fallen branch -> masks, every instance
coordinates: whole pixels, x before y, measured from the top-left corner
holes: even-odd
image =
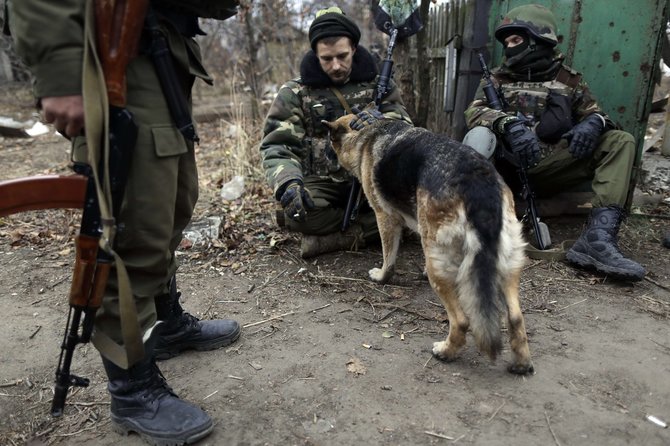
[[[448,440],[456,440],[454,439],[456,438],[445,435],[430,431],[424,431],[425,434],[435,437]]]
[[[549,429],[552,436],[557,446],[561,446],[561,445],[556,436],[552,428],[548,415],[546,411],[544,411],[545,418]]]
[[[661,284],[653,279],[647,276],[645,276],[644,279],[649,282],[659,287],[668,291],[670,291],[670,287],[669,287],[665,285]]]
[[[583,300],[576,302],[573,303],[563,307],[555,311],[559,312],[564,310],[572,306],[585,302],[588,299],[583,299]]]
[[[503,402],[494,412],[488,420],[488,422],[491,422],[499,412],[505,404],[505,402]]]
[[[422,318],[426,320],[433,321],[435,320],[435,318],[430,316],[427,316],[418,311],[406,308],[402,306],[394,304],[386,303],[377,303],[374,305],[382,307],[395,308],[395,309],[404,311],[410,314],[413,314]]]
[[[328,307],[332,305],[333,304],[329,303],[322,306],[315,308],[311,310],[307,310],[307,313],[313,313],[317,311],[321,310]]]
[[[243,328],[247,328],[265,323],[278,319],[282,318],[282,317],[294,314],[294,312],[292,311],[279,315],[277,315],[267,319],[252,323],[243,325]]]
[[[100,405],[110,405],[110,402],[106,401],[86,402],[73,402],[67,401],[66,403],[67,405],[78,406],[88,407]]]

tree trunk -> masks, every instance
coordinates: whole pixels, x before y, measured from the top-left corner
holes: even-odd
[[[259,101],[260,97],[258,84],[258,80],[256,74],[259,70],[257,56],[259,50],[259,46],[254,35],[254,28],[252,22],[252,14],[251,12],[253,0],[240,2],[240,8],[243,12],[244,28],[247,42],[248,62],[245,71],[247,82],[250,89],[250,93],[251,117],[254,122],[260,121],[261,117],[259,107]]]
[[[425,127],[427,123],[430,103],[430,70],[429,68],[430,60],[427,56],[427,33],[429,17],[429,10],[430,0],[421,0],[420,8],[420,12],[423,24],[422,30],[417,33],[417,47],[416,66],[421,68],[418,72],[418,77],[417,81],[418,87],[418,102],[417,117],[414,123],[416,126]]]
[[[415,125],[418,118],[417,114],[416,95],[415,90],[414,71],[411,56],[411,38],[400,41],[395,47],[394,59],[396,60],[395,67],[394,80],[400,89],[401,95],[407,111]]]

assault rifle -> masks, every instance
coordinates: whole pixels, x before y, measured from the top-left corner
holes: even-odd
[[[100,178],[108,177],[112,204],[111,211],[115,221],[118,217],[123,197],[133,149],[137,138],[137,127],[130,112],[126,108],[126,86],[125,69],[136,53],[149,0],[141,0],[132,2],[101,0],[95,0],[94,6],[96,41],[104,75],[109,105],[109,155],[107,160],[101,155],[98,167],[79,162],[74,163],[73,170],[78,174],[87,177],[87,182],[80,231],[75,240],[76,256],[69,300],[70,307],[56,375],[56,380],[51,410],[52,417],[62,416],[68,389],[73,386],[87,387],[90,380],[70,373],[71,363],[76,345],[90,342],[96,312],[100,306],[113,260],[111,254],[98,247],[102,233],[101,215],[93,168],[97,169]]]
[[[393,62],[392,55],[397,39],[402,39],[413,35],[420,31],[423,26],[421,20],[419,8],[416,2],[400,2],[389,0],[380,0],[375,10],[374,17],[375,25],[379,30],[389,35],[386,57],[383,62],[376,87],[374,101],[378,111],[384,97],[387,93],[392,74]],[[352,221],[356,219],[360,202],[362,197],[362,191],[360,183],[354,177],[351,187],[342,224],[341,230],[346,231]]]
[[[395,28],[391,31],[389,43],[387,47],[387,55],[383,62],[380,75],[376,86],[374,102],[377,109],[379,110],[382,101],[387,92],[392,73],[393,62],[392,57],[393,50],[395,46],[398,30]],[[360,182],[355,178],[353,178],[351,188],[349,194],[341,229],[343,231],[347,230],[351,222],[357,218],[358,210],[362,196],[362,188]]]
[[[526,169],[515,154],[514,154],[505,147],[496,153],[516,167],[517,174],[521,183],[521,196],[526,202],[527,207],[523,219],[526,223],[530,220],[537,244],[537,248],[541,250],[547,249],[551,243],[549,231],[547,225],[540,221],[535,202],[535,197],[528,178]],[[485,83],[483,90],[490,108],[497,110],[503,111],[508,108],[508,104],[504,97],[500,88],[497,88],[493,82],[491,73],[484,59],[482,53],[478,53],[479,61],[482,70]],[[520,113],[517,116],[523,121],[527,121],[525,116]]]

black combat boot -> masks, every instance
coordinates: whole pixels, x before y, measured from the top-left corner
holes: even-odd
[[[103,358],[103,363],[108,379],[108,389],[111,395],[111,419],[113,428],[124,436],[133,431],[138,434],[146,441],[152,444],[161,446],[191,444],[207,436],[213,429],[212,420],[202,409],[177,397],[168,385],[153,359],[145,359],[126,370],[115,365],[110,361]]]
[[[568,261],[579,266],[596,270],[602,273],[624,280],[638,281],[643,279],[646,271],[640,264],[623,256],[617,245],[617,236],[624,214],[623,210],[617,206],[607,206],[609,207],[596,208],[592,210],[587,228],[582,233],[570,250],[565,254]]]
[[[173,276],[168,285],[169,293],[155,298],[158,319],[164,321],[160,328],[160,335],[154,351],[157,360],[164,360],[177,356],[182,350],[193,349],[202,351],[215,349],[229,345],[238,339],[240,332],[240,326],[236,321],[228,319],[202,321],[183,310],[179,302],[180,293],[177,291],[176,278]]]
[[[670,248],[670,231],[669,231],[667,232],[666,232],[662,240],[662,245],[667,248]]]

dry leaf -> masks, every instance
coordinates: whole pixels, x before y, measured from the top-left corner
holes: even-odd
[[[356,375],[364,375],[367,371],[367,370],[362,364],[359,358],[351,358],[347,363],[347,371]]]

